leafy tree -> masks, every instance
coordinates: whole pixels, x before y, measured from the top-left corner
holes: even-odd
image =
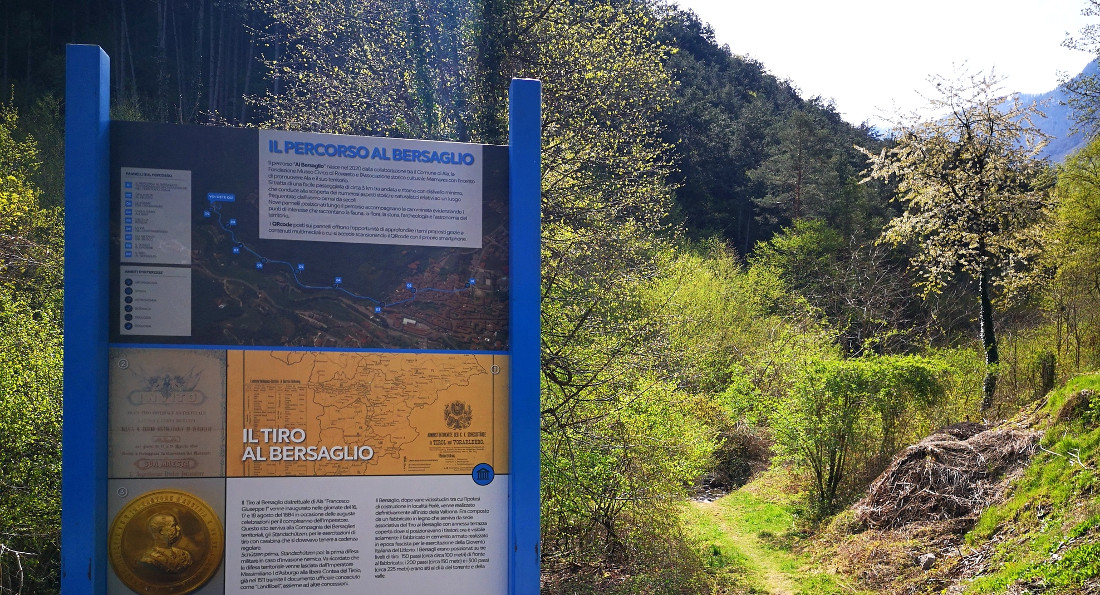
[[[964,75],[957,82],[939,77],[931,79],[940,94],[929,101],[930,112],[944,115],[928,120],[900,124],[895,131],[895,145],[876,153],[862,149],[871,163],[866,177],[897,181],[897,197],[907,210],[889,223],[881,238],[890,243],[917,242],[919,246],[911,261],[920,272],[925,295],[937,292],[959,272],[978,283],[980,336],[987,366],[982,403],[983,412],[992,406],[997,377],[998,354],[993,315],[994,285],[1013,281],[1027,271],[1042,247],[1036,226],[1050,214],[1049,171],[1036,157],[1045,140],[1029,119],[1038,109],[998,94],[998,81],[994,76]]]
[[[61,409],[61,252],[58,213],[40,206],[43,198],[33,180],[38,170],[38,148],[33,138],[20,134],[18,115],[11,106],[0,106],[0,591],[44,593],[57,591],[60,567],[59,539],[60,523]]]
[[[1054,349],[1070,370],[1083,371],[1100,365],[1100,320],[1100,140],[1094,139],[1084,149],[1069,157],[1059,169],[1055,193],[1058,199],[1058,215],[1049,237],[1048,250],[1043,262],[1053,274],[1045,295],[1048,309],[1055,326]]]
[[[854,494],[861,486],[857,480],[873,476],[895,451],[908,422],[920,411],[932,407],[945,394],[944,369],[931,361],[909,356],[886,356],[819,362],[806,368],[793,387],[788,401],[766,404],[774,409],[777,444],[782,454],[804,464],[812,472],[815,509],[820,516],[831,513],[845,496]]]
[[[836,357],[838,351],[829,342],[828,330],[804,302],[790,293],[784,283],[767,269],[745,268],[732,249],[715,239],[680,247],[647,290],[661,317],[669,339],[664,373],[675,379],[682,390],[692,396],[693,415],[711,427],[717,440],[705,481],[736,488],[770,459],[770,412],[758,410],[760,399],[783,401],[799,369],[818,359]]]
[[[753,268],[770,271],[784,282],[786,287],[806,300],[832,327],[837,342],[849,355],[915,353],[928,343],[936,326],[935,315],[944,313],[943,299],[922,303],[914,286],[915,276],[905,268],[905,256],[901,251],[869,240],[861,241],[852,236],[846,237],[823,220],[798,220],[771,239],[757,245],[749,260]]]
[[[37,308],[7,287],[0,287],[0,471],[0,592],[55,593],[59,586],[60,563],[61,387],[62,351],[60,311]]]
[[[831,105],[818,99],[803,100],[791,84],[774,78],[760,63],[731,53],[730,49],[717,43],[713,31],[692,12],[672,8],[663,21],[659,40],[676,50],[667,58],[667,68],[675,84],[672,104],[660,112],[664,138],[673,148],[676,215],[695,239],[717,234],[747,256],[758,241],[765,240],[798,217],[822,217],[846,234],[860,233],[864,227],[878,226],[889,197],[880,186],[858,186],[858,174],[864,159],[851,145],[858,144],[873,146],[880,142],[868,126],[855,127],[845,123]]]
[[[665,140],[672,145],[677,166],[671,177],[677,184],[676,199],[678,214],[684,221],[689,232],[699,236],[715,234],[733,243],[744,255],[757,234],[754,207],[750,197],[759,194],[759,184],[748,177],[747,172],[758,166],[764,155],[765,130],[771,125],[775,103],[793,102],[795,97],[757,63],[737,58],[716,43],[713,31],[694,14],[686,11],[675,11],[665,19],[660,39],[678,50],[667,58],[667,68],[676,82],[675,100],[661,115]]]
[[[41,305],[44,301],[51,302],[51,307],[59,307],[61,280],[61,256],[60,213],[57,207],[43,207],[44,204],[57,204],[57,197],[44,196],[37,183],[40,167],[38,144],[34,138],[22,132],[17,111],[11,105],[0,105],[0,284],[27,296],[33,296],[32,305]]]
[[[701,468],[713,446],[706,426],[691,416],[691,398],[667,371],[667,335],[661,312],[643,287],[661,271],[661,255],[670,249],[663,236],[671,199],[666,146],[661,140],[656,115],[668,105],[671,84],[662,64],[667,52],[655,39],[659,15],[645,2],[604,0],[510,2],[452,3],[459,9],[453,28],[462,32],[453,43],[426,33],[439,31],[442,12],[422,3],[345,3],[323,0],[308,3],[255,0],[273,24],[262,31],[265,42],[279,48],[279,60],[268,60],[268,76],[279,82],[278,90],[254,99],[271,127],[334,132],[502,140],[504,81],[515,75],[543,80],[543,310],[543,526],[547,550],[559,559],[630,559],[645,541],[637,536],[669,525],[671,505]],[[481,24],[477,18],[490,15],[500,20]],[[474,72],[485,79],[473,86],[470,81]],[[473,91],[456,100],[463,86]]]
[[[475,73],[470,100],[473,125],[471,130],[479,142],[502,144],[507,144],[507,94],[514,63],[524,45],[521,41],[518,20],[523,13],[521,0],[480,0],[481,12],[473,24]]]
[[[655,307],[660,307],[669,343],[668,367],[684,388],[694,394],[712,396],[725,392],[730,385],[742,386],[752,370],[782,366],[775,354],[784,342],[780,337],[782,327],[797,327],[796,333],[820,338],[810,330],[814,319],[803,311],[799,317],[799,304],[790,304],[790,295],[782,282],[768,271],[746,270],[733,249],[714,238],[698,244],[681,246],[662,268],[662,274],[653,280],[648,290]],[[767,389],[766,383],[760,382],[760,388]]]
[[[660,276],[664,224],[671,202],[666,147],[661,140],[656,115],[668,105],[671,84],[662,65],[666,49],[656,42],[657,16],[646,3],[591,0],[566,3],[548,0],[518,6],[517,26],[524,32],[524,48],[513,57],[514,73],[543,80],[543,141],[542,242],[543,500],[544,536],[557,557],[576,560],[622,558],[628,544],[639,545],[638,531],[667,523],[669,507],[688,481],[679,461],[652,459],[646,464],[614,468],[625,476],[613,481],[591,481],[604,475],[604,461],[626,462],[649,456],[653,435],[631,420],[641,405],[652,414],[684,397],[661,371],[668,340],[661,313],[642,291],[645,281]],[[680,418],[673,416],[667,422],[650,419],[653,428]]]

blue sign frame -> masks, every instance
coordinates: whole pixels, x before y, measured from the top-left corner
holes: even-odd
[[[539,593],[540,533],[540,389],[541,207],[541,82],[515,78],[510,86],[509,117],[511,238],[510,265],[512,283],[511,320],[512,338],[510,454],[511,481],[510,508],[510,594],[535,594]]]
[[[101,595],[106,592],[107,450],[109,267],[109,57],[96,45],[68,45],[67,50],[66,89],[66,212],[64,402],[62,501],[62,594]],[[509,185],[511,221],[510,275],[511,381],[508,582],[510,595],[539,593],[540,543],[540,425],[540,344],[541,82],[515,78],[510,87]]]
[[[108,251],[109,59],[99,46],[71,45],[67,47],[65,184],[66,192],[65,230],[64,365],[62,509],[62,593],[100,594],[105,591],[106,562],[107,420],[108,354]]]

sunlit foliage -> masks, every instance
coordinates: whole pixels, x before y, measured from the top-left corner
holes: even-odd
[[[1051,278],[1045,289],[1047,307],[1054,326],[1052,350],[1071,374],[1097,368],[1100,363],[1100,255],[1100,140],[1094,140],[1084,149],[1067,159],[1058,171],[1058,182],[1055,190],[1059,204],[1057,221],[1050,231],[1044,263]]]
[[[58,589],[59,576],[60,486],[61,468],[61,241],[57,213],[40,205],[44,200],[34,178],[39,168],[37,142],[20,130],[18,114],[11,106],[0,106],[0,591],[47,593]]]
[[[899,447],[899,439],[906,438],[906,424],[913,419],[915,413],[936,405],[945,393],[944,380],[946,369],[930,360],[906,356],[888,356],[819,362],[803,370],[787,400],[769,404],[777,411],[775,423],[777,442],[781,452],[807,467],[813,475],[813,495],[815,511],[820,515],[834,512],[838,504],[860,491],[869,479],[869,471],[882,468]]]

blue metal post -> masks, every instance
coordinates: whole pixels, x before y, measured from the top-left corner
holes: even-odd
[[[512,280],[510,300],[511,355],[510,496],[510,565],[509,590],[512,595],[535,595],[539,594],[540,546],[540,307],[541,281],[540,263],[541,169],[541,84],[538,80],[512,79],[509,98],[509,173],[511,226],[510,275]]]
[[[61,580],[62,594],[99,595],[106,590],[106,488],[108,353],[108,233],[109,151],[108,136],[109,114],[109,57],[96,45],[68,45],[66,57],[64,366],[62,508],[62,565]]]

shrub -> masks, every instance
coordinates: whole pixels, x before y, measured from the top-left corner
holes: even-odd
[[[849,499],[885,467],[916,412],[930,408],[944,397],[946,368],[932,360],[910,356],[879,356],[858,359],[822,361],[805,368],[785,401],[766,403],[776,414],[774,419],[777,445],[782,455],[796,461],[810,470],[812,477],[811,490],[815,511],[820,517],[833,512],[839,503]]]

